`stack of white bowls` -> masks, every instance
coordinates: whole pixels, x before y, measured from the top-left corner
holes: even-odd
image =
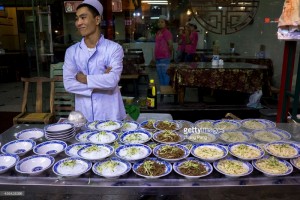
[[[54,123],[56,124],[51,124],[44,127],[45,134],[45,138],[48,140],[61,140],[66,141],[74,137],[76,133],[75,127],[74,124],[70,123]]]

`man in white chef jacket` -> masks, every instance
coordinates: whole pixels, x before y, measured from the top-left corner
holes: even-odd
[[[85,0],[77,7],[76,14],[76,20],[75,24],[78,31],[83,37],[81,41],[73,45],[66,50],[65,59],[63,67],[63,74],[64,86],[67,91],[75,94],[75,110],[81,111],[89,122],[97,120],[123,120],[126,116],[126,114],[119,87],[118,86],[123,67],[123,57],[124,55],[122,47],[118,44],[112,41],[105,39],[103,35],[101,34],[100,25],[102,19],[103,7],[98,0]]]

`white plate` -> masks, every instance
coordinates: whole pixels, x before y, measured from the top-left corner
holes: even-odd
[[[217,121],[213,122],[213,128],[216,129],[222,130],[225,131],[237,130],[238,129],[241,127],[241,123],[239,121],[233,120],[215,120]]]
[[[248,175],[253,172],[253,167],[249,162],[236,159],[232,158],[225,158],[214,162],[213,165],[216,170],[221,173],[229,177],[239,177]],[[234,170],[232,166],[236,166],[236,168]],[[238,173],[237,170],[240,170]],[[232,170],[234,171],[229,171],[231,170]],[[224,169],[225,167],[226,169]],[[229,170],[227,171],[225,170]]]
[[[151,119],[144,121],[140,123],[140,128],[151,131],[154,131],[155,129],[154,125],[156,121],[157,120]]]
[[[137,130],[133,131],[129,131],[124,133],[120,136],[120,142],[127,144],[140,144],[148,142],[152,137],[152,136],[148,131],[144,130]]]
[[[19,157],[18,155],[10,154],[0,154],[0,174],[4,173],[14,166],[15,166],[15,164],[19,161]]]
[[[160,159],[149,157],[141,161],[136,162],[132,167],[134,173],[135,173],[140,176],[151,179],[158,178],[168,175],[172,170],[172,165],[168,162]],[[152,174],[146,175],[142,174],[138,172],[138,168],[142,166],[144,162],[148,162],[146,161],[155,162],[156,162],[165,166],[165,171],[160,175],[150,175]]]
[[[36,144],[36,142],[32,140],[15,140],[11,141],[2,146],[1,151],[3,153],[15,154],[21,156],[22,156],[31,150]]]
[[[87,140],[92,143],[97,144],[107,144],[112,143],[118,139],[118,134],[112,131],[97,131],[92,133],[91,133],[87,136]]]
[[[101,121],[96,120],[96,121],[86,123],[85,126],[87,129],[92,130],[97,130],[96,125]]]
[[[220,139],[225,142],[227,143],[242,142],[246,142],[250,140],[251,140],[251,138],[246,132],[240,131],[236,131],[232,130],[234,131],[226,131],[220,134],[219,139]]]
[[[104,144],[91,144],[93,145],[88,145],[81,148],[78,152],[79,157],[83,158],[84,159],[92,161],[96,161],[104,159],[108,157],[114,152],[114,148],[108,145]]]
[[[102,176],[108,178],[118,178],[118,177],[127,173],[131,170],[131,164],[118,158],[112,157],[114,158],[109,158],[102,161],[98,162],[93,165],[92,170],[96,175]]]
[[[175,131],[162,130],[157,132],[153,135],[153,139],[157,142],[165,144],[174,144],[179,143],[183,141],[184,141],[186,136]],[[172,138],[172,140],[168,141],[164,139],[168,137],[169,134]],[[161,137],[165,137],[161,140],[159,137],[161,136],[161,134],[165,135]]]
[[[59,140],[53,140],[51,141],[47,141],[39,144],[34,147],[33,150],[34,153],[40,155],[48,155],[55,156],[63,151],[64,151],[67,146],[68,145],[64,142]]]
[[[199,120],[194,123],[194,124],[196,128],[201,129],[213,129],[213,123],[216,121],[214,120]]]
[[[267,129],[278,134],[282,136],[284,140],[288,140],[291,139],[291,134],[287,131],[281,129],[275,128],[271,128],[273,129]]]
[[[290,159],[295,158],[300,156],[300,148],[296,145],[290,142],[278,141],[276,142],[274,142],[266,144],[264,148],[269,154],[279,158],[286,159]],[[289,151],[291,152],[286,152]]]
[[[300,170],[300,157],[296,158],[290,159],[290,163],[296,168],[299,170]]]
[[[227,156],[228,152],[228,151],[224,146],[217,144],[194,144],[191,150],[191,154],[196,157],[202,160],[209,161],[207,162],[212,162],[216,160],[221,159]]]
[[[96,130],[85,130],[87,131],[83,131],[77,134],[76,133],[75,139],[80,142],[88,142],[87,138],[89,134],[99,132]]]
[[[20,173],[32,175],[37,175],[41,173],[49,168],[54,164],[55,160],[52,156],[46,155],[32,155],[34,156],[30,156],[23,159],[18,162],[15,167],[16,171]]]
[[[257,140],[261,142],[272,142],[279,141],[284,139],[283,136],[275,131],[273,130],[275,129],[267,129],[265,130],[257,130],[252,132],[253,137]]]
[[[268,123],[264,122],[266,121],[262,119],[246,119],[241,121],[242,127],[252,130],[263,130],[269,128],[269,127]]]
[[[185,177],[189,179],[195,178],[199,178],[202,177],[207,176],[212,173],[213,169],[212,165],[209,163],[205,161],[200,161],[199,159],[191,157],[189,157],[181,161],[179,161],[173,164],[173,167],[174,171],[180,175]],[[196,162],[196,163],[202,165],[205,169],[206,171],[207,172],[200,175],[188,175],[181,172],[180,169],[181,166],[184,166],[184,163],[189,162],[191,161]],[[186,166],[189,167],[191,166]]]
[[[87,172],[91,169],[92,165],[92,163],[83,159],[74,157],[70,157],[61,160],[57,162],[53,165],[52,169],[55,174],[59,176],[72,177],[76,177],[81,175]]]
[[[187,139],[192,142],[197,143],[210,143],[215,142],[218,138],[219,137],[215,134],[207,132],[203,132],[199,133],[193,133],[188,135]]]
[[[159,130],[166,130],[175,131],[181,129],[182,125],[183,124],[176,122],[178,121],[172,120],[159,120],[154,123],[154,127]]]
[[[63,123],[57,123],[48,125],[44,127],[44,130],[47,132],[52,133],[56,133],[65,132],[70,130],[74,128],[74,124],[70,123],[66,123],[67,122]]]
[[[149,146],[141,144],[125,144],[127,145],[123,145],[117,148],[115,152],[116,156],[124,160],[132,162],[143,159],[147,157],[152,153],[152,149]]]
[[[67,156],[74,157],[79,157],[78,152],[82,147],[89,145],[91,145],[91,143],[77,143],[70,145],[65,149],[65,153]]]
[[[18,139],[28,139],[37,140],[43,137],[44,137],[45,133],[43,129],[35,128],[31,128],[33,129],[27,129],[23,130],[18,133],[17,133],[15,137]]]
[[[125,121],[127,122],[123,122],[123,125],[121,129],[122,132],[133,131],[139,129],[140,125],[139,123],[132,121]]]
[[[240,142],[238,143],[233,143],[228,145],[228,151],[234,156],[243,160],[250,160],[259,159],[264,156],[265,152],[264,149],[263,149],[257,145],[250,143],[246,143]],[[237,149],[238,153],[236,151]]]
[[[253,167],[257,169],[259,171],[263,173],[267,176],[284,176],[289,174],[292,173],[293,169],[292,165],[288,162],[282,159],[277,158],[273,156],[265,156],[262,158],[257,160],[253,160],[252,163]],[[277,162],[276,167],[277,165],[281,165],[284,167],[282,172],[279,170],[274,169],[274,162]],[[269,168],[267,170],[265,167],[265,169],[260,166],[259,165],[260,161],[261,163],[262,161],[266,161],[265,165]],[[269,163],[271,164],[268,164]],[[275,170],[277,171],[274,171]]]
[[[106,121],[101,121],[96,125],[96,129],[101,131],[103,130],[114,131],[120,129],[122,126],[122,122],[113,120],[104,120]]]
[[[165,160],[171,162],[175,162],[183,159],[189,156],[190,152],[190,150],[186,147],[184,145],[178,144],[161,144],[157,146],[153,149],[153,154],[157,157],[163,160]],[[164,148],[166,152],[167,153],[173,151],[175,151],[171,148],[178,149],[179,149],[183,151],[183,155],[181,157],[175,158],[167,158],[162,156],[162,154],[160,154],[161,150],[162,152]]]

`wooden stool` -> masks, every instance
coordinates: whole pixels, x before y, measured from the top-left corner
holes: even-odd
[[[174,102],[177,103],[178,96],[177,91],[175,91],[173,87],[168,85],[166,86],[160,86],[160,101],[162,102],[165,95],[173,95],[174,97]]]

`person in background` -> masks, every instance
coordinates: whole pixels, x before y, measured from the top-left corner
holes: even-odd
[[[185,38],[184,27],[179,27],[179,33],[177,37],[178,48],[177,48],[175,61],[176,63],[181,62],[185,61],[184,60],[185,54]]]
[[[186,42],[185,49],[185,57],[184,61],[187,62],[193,62],[194,60],[195,55],[198,42],[198,40],[197,25],[193,22],[188,22],[186,26],[185,33],[185,44]]]
[[[76,20],[75,25],[78,31],[81,35],[83,37],[81,41],[73,45],[66,50],[65,59],[63,67],[63,76],[64,86],[67,91],[75,94],[75,110],[81,111],[89,122],[97,120],[122,120],[126,117],[126,113],[118,84],[122,72],[123,66],[122,62],[124,54],[121,46],[115,42],[105,39],[103,35],[101,34],[100,25],[102,19],[103,7],[98,0],[85,0],[76,8]]]
[[[159,79],[160,85],[169,85],[170,79],[167,73],[167,70],[170,64],[171,59],[172,55],[173,45],[173,38],[171,33],[167,28],[168,20],[167,22],[167,17],[163,15],[162,14],[159,18],[158,23],[159,30],[157,31],[155,39],[155,46],[154,53],[156,64],[157,71]]]

